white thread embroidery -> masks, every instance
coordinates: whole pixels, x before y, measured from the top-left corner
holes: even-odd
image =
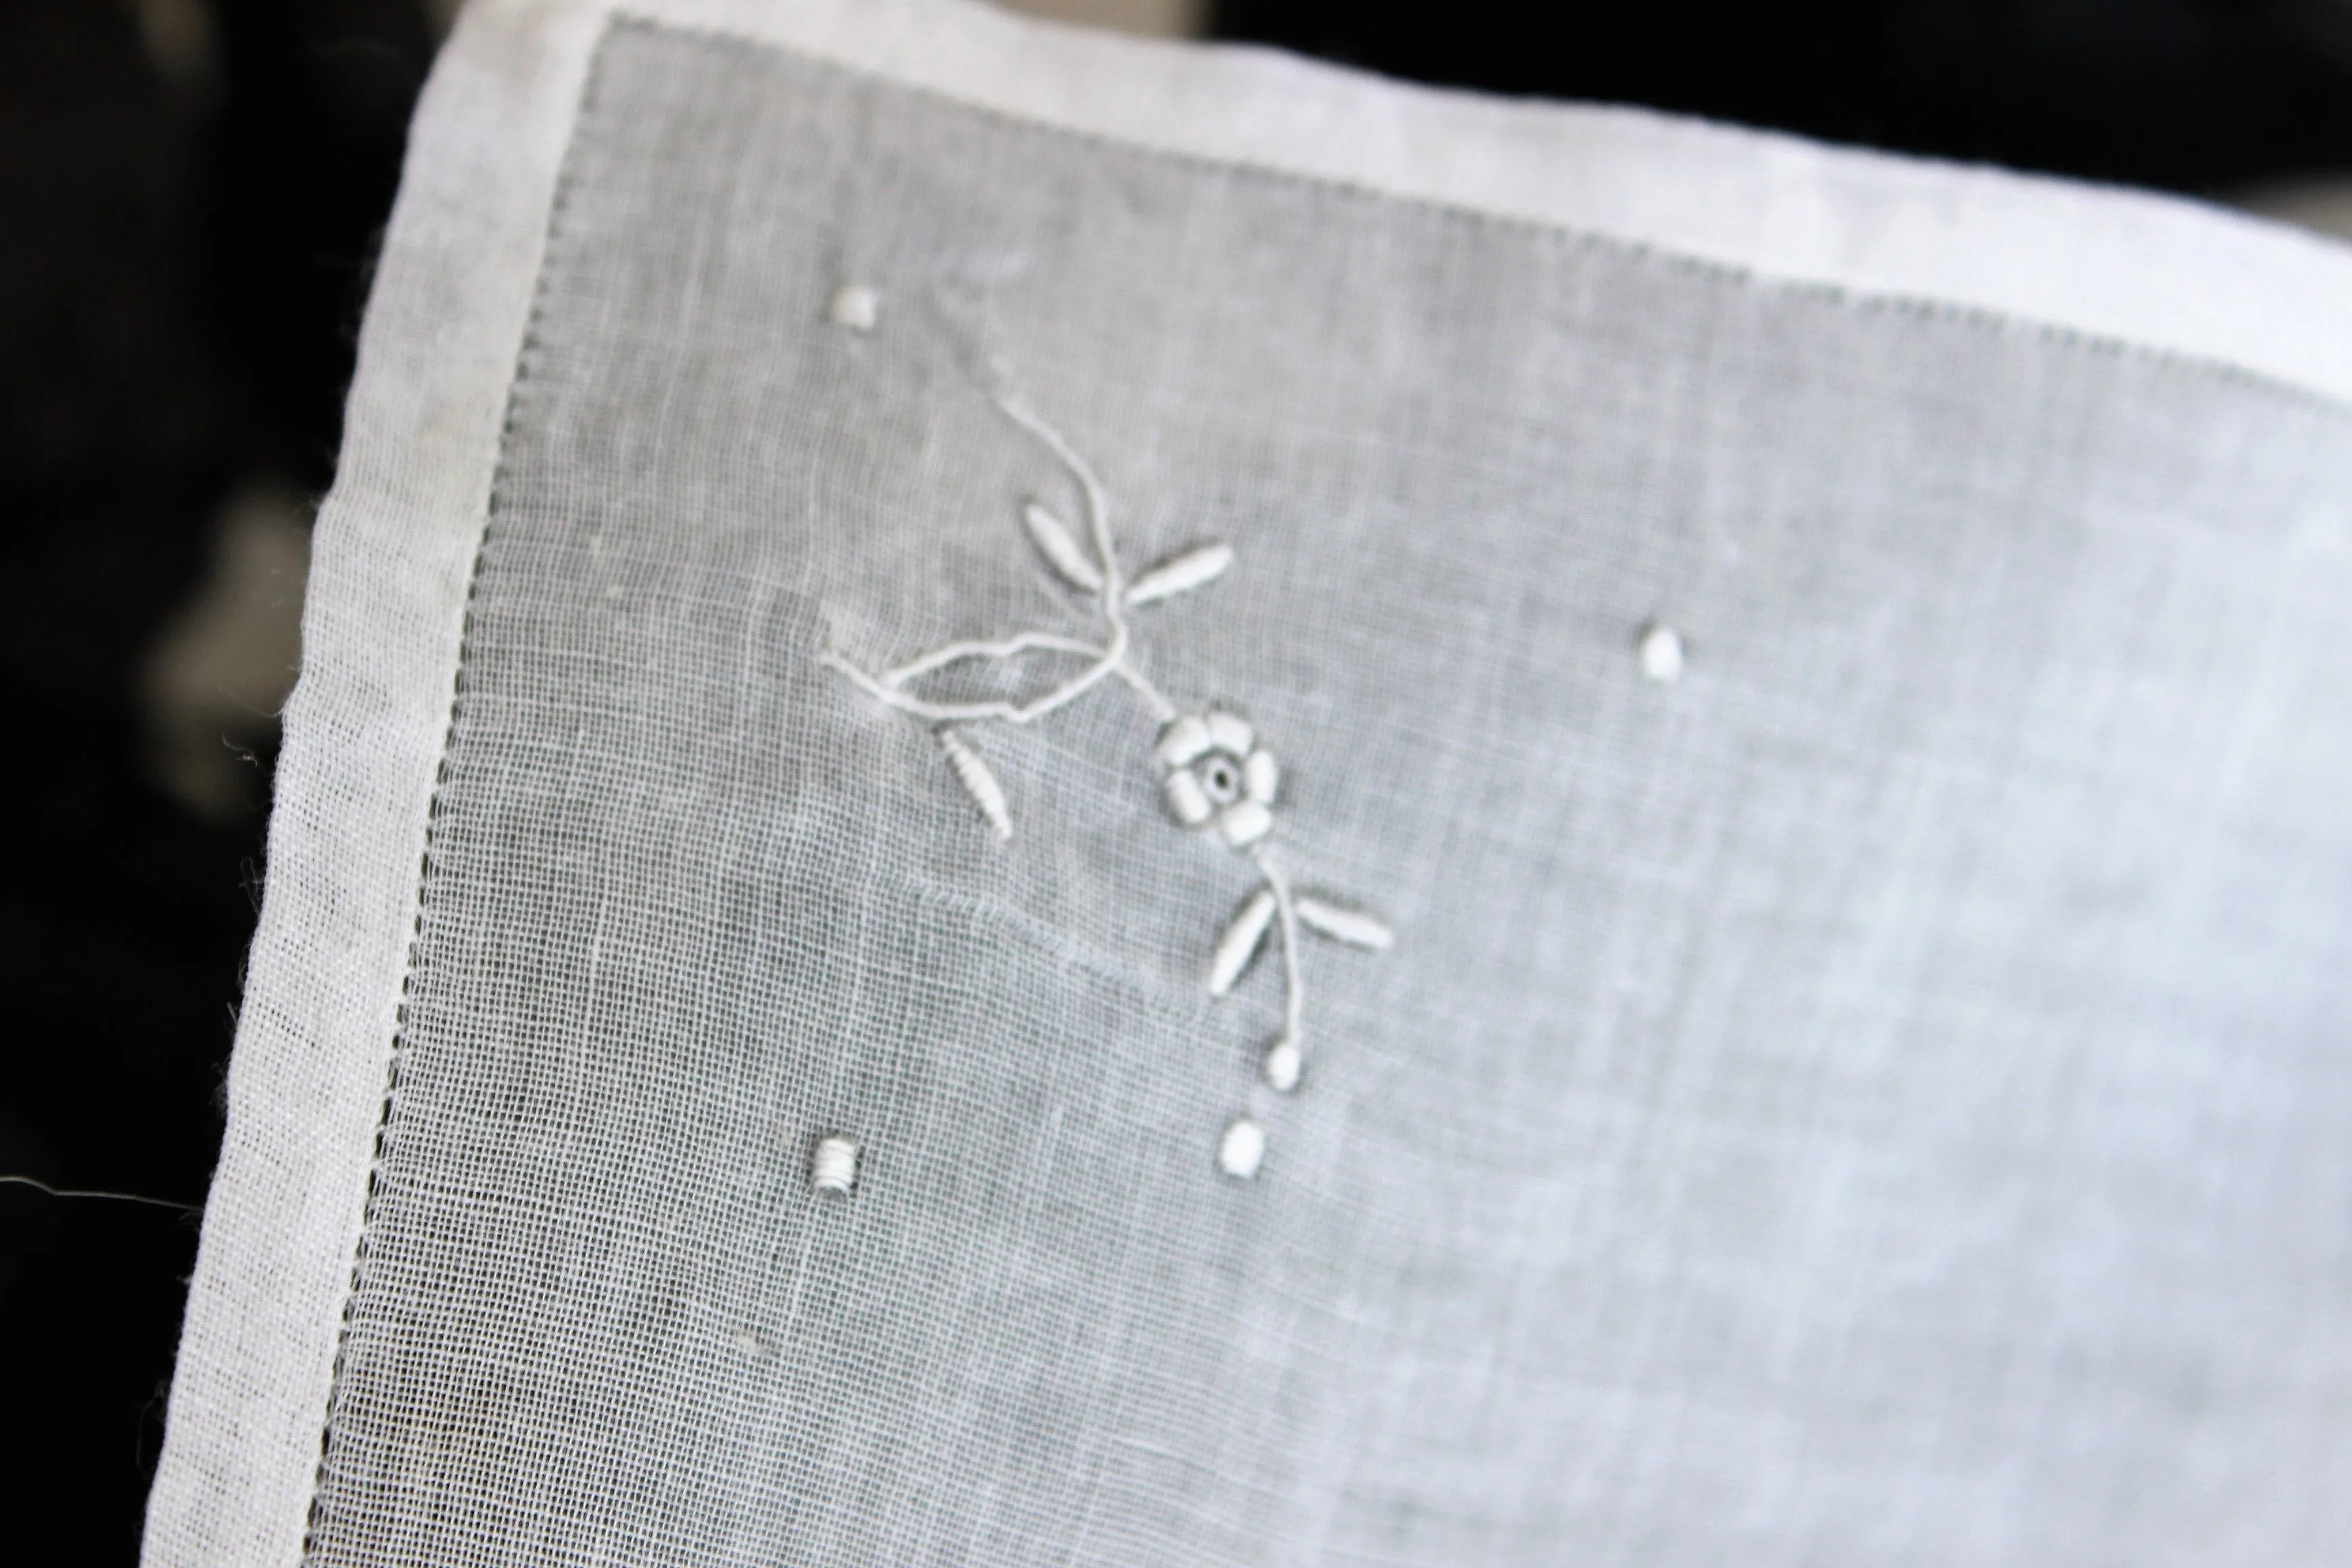
[[[1685,651],[1681,637],[1672,626],[1655,623],[1645,629],[1639,641],[1637,651],[1642,671],[1648,679],[1662,683],[1673,682],[1683,671]]]
[[[1369,913],[1295,890],[1271,839],[1281,769],[1249,721],[1222,705],[1182,713],[1137,668],[1127,612],[1197,590],[1224,575],[1236,562],[1231,545],[1213,542],[1187,547],[1128,580],[1115,551],[1107,493],[1089,466],[1050,425],[1000,388],[992,398],[1006,418],[1047,449],[1071,477],[1084,504],[1085,527],[1075,531],[1041,500],[1028,500],[1017,511],[1024,533],[1060,586],[1084,596],[1097,627],[1092,638],[1033,628],[998,638],[950,642],[877,674],[828,648],[823,658],[877,700],[931,727],[951,773],[1000,842],[1013,837],[1012,807],[1003,786],[967,737],[982,724],[1027,725],[1064,708],[1108,680],[1122,685],[1161,726],[1150,756],[1168,810],[1177,822],[1247,858],[1259,882],[1214,941],[1205,977],[1212,996],[1228,995],[1272,938],[1281,952],[1284,1026],[1260,1057],[1263,1079],[1279,1093],[1295,1090],[1305,1069],[1304,994],[1298,954],[1301,930],[1360,950],[1385,951],[1394,942],[1391,929]],[[1026,699],[952,700],[924,696],[916,689],[925,679],[966,662],[1003,663],[1035,654],[1076,662],[1076,668]],[[1231,1176],[1252,1177],[1263,1157],[1265,1134],[1260,1123],[1244,1117],[1229,1125],[1220,1144],[1219,1163]]]
[[[1213,709],[1203,714],[1181,716],[1165,727],[1153,756],[1164,773],[1163,791],[1171,811],[1185,826],[1210,826],[1231,848],[1245,848],[1269,833],[1278,771],[1271,753],[1257,748],[1253,727],[1234,715]]]
[[[835,1195],[846,1195],[853,1191],[856,1181],[859,1148],[855,1141],[844,1135],[835,1134],[824,1137],[815,1145],[811,1163],[811,1182],[818,1192]]]
[[[827,316],[831,323],[850,331],[863,333],[873,331],[878,319],[879,297],[876,290],[866,286],[852,283],[840,286],[828,302]]]
[[[1276,901],[1271,890],[1262,889],[1254,893],[1220,938],[1213,953],[1208,983],[1212,995],[1222,996],[1229,992],[1257,952],[1276,912]]]
[[[1229,1176],[1244,1181],[1254,1178],[1259,1171],[1266,1149],[1266,1138],[1263,1127],[1256,1121],[1244,1117],[1234,1120],[1227,1126],[1220,1141],[1217,1158],[1220,1168]]]
[[[1010,840],[1012,826],[1006,797],[991,770],[951,727],[941,726],[935,733],[957,779],[972,797],[998,840]]]

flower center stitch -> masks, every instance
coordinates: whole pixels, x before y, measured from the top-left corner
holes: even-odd
[[[1221,806],[1231,804],[1240,796],[1242,786],[1241,769],[1232,759],[1221,754],[1207,760],[1197,773],[1202,790],[1211,801]]]

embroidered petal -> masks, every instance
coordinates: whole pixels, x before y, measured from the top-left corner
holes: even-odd
[[[1209,736],[1216,747],[1238,758],[1246,756],[1253,749],[1255,737],[1251,725],[1237,716],[1222,710],[1212,710],[1203,718]]]
[[[1155,761],[1162,771],[1186,766],[1211,749],[1213,743],[1208,727],[1198,716],[1186,715],[1170,722],[1163,731],[1154,752]]]
[[[1348,944],[1374,951],[1385,951],[1393,944],[1393,933],[1386,924],[1369,914],[1335,906],[1306,895],[1295,900],[1294,910],[1299,922],[1318,933]]]
[[[1146,605],[1198,587],[1223,574],[1234,561],[1232,547],[1223,543],[1212,543],[1183,552],[1145,571],[1128,590],[1125,601],[1130,605]]]
[[[951,729],[942,727],[936,736],[955,776],[971,795],[999,841],[1009,840],[1013,831],[1007,801],[1000,784],[982,759]]]
[[[1278,1092],[1290,1093],[1297,1089],[1303,1072],[1303,1055],[1297,1044],[1292,1038],[1285,1037],[1276,1040],[1265,1050],[1261,1064],[1263,1075],[1268,1085]]]
[[[1272,805],[1275,801],[1278,779],[1278,767],[1271,752],[1262,750],[1250,753],[1244,766],[1244,782],[1246,797],[1264,805]]]
[[[1213,996],[1226,995],[1260,949],[1276,911],[1276,900],[1271,890],[1261,889],[1244,903],[1219,939],[1213,953],[1207,986]]]
[[[1022,517],[1032,540],[1052,565],[1072,585],[1084,591],[1099,593],[1105,584],[1102,574],[1065,525],[1043,506],[1033,501],[1024,506]]]
[[[1180,768],[1169,775],[1164,785],[1167,802],[1179,821],[1189,826],[1199,826],[1213,815],[1215,809],[1195,776],[1188,770]]]
[[[1226,808],[1218,820],[1217,830],[1227,845],[1237,849],[1244,847],[1263,837],[1272,827],[1272,816],[1265,806],[1253,800],[1244,800]]]

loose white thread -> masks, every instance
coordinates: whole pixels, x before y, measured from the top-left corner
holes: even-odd
[[[1638,656],[1643,675],[1654,681],[1664,683],[1675,681],[1684,670],[1685,648],[1682,637],[1672,626],[1655,623],[1644,630],[1638,643]]]
[[[1008,804],[1003,787],[982,758],[951,728],[942,727],[936,731],[938,741],[950,763],[951,772],[971,795],[999,841],[1010,841],[1013,829]]]
[[[1243,1117],[1235,1120],[1227,1126],[1220,1141],[1217,1155],[1218,1165],[1225,1174],[1238,1180],[1250,1180],[1258,1173],[1265,1152],[1266,1139],[1263,1127],[1251,1118]]]
[[[846,1136],[835,1134],[824,1137],[816,1146],[812,1159],[811,1173],[812,1185],[821,1193],[836,1195],[848,1195],[853,1190],[856,1182],[859,1150],[857,1143]]]
[[[202,1205],[140,1194],[100,1190],[68,1189],[57,1187],[37,1178],[19,1174],[0,1174],[0,1184],[22,1185],[37,1191],[52,1198],[69,1200],[104,1200],[163,1208],[188,1214],[202,1213]]]
[[[852,282],[839,287],[829,300],[827,318],[835,325],[860,333],[871,331],[876,326],[878,317],[879,296],[874,289]]]

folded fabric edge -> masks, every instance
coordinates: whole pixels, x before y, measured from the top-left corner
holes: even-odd
[[[1184,155],[1256,167],[1596,236],[1783,281],[1977,312],[2235,367],[2335,399],[2352,398],[2352,247],[2183,197],[1858,150],[1635,109],[1513,100],[1404,84],[1254,47],[1174,44],[1033,21],[972,0],[615,0],[617,15],[761,40],[1022,119]]]
[[[422,97],[362,334],[336,480],[317,524],[304,615],[302,678],[287,708],[268,844],[268,878],[228,1076],[226,1126],[190,1289],[157,1476],[150,1495],[142,1561],[154,1564],[292,1564],[301,1561],[416,920],[427,821],[450,721],[466,606],[560,168],[605,7],[489,1],[470,7]]]

